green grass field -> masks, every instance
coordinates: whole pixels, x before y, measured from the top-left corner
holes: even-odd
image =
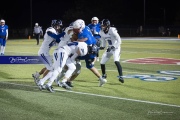
[[[180,78],[179,74],[170,75],[157,73],[157,71],[176,71],[180,74],[180,65],[174,64],[175,65],[165,64],[139,64],[124,62],[125,60],[140,58],[168,58],[180,60],[180,40],[122,40],[122,52],[120,61],[123,69],[123,76],[143,75],[161,77],[166,77],[177,78],[174,80],[162,81],[156,77],[157,81],[152,81],[152,77],[149,81],[142,80],[139,78],[125,78],[125,83],[121,84],[117,78],[118,73],[112,57],[106,66],[107,70],[107,83],[102,87],[98,87],[98,80],[95,75],[86,68],[84,63],[82,60],[82,69],[80,74],[73,83],[74,87],[70,92],[53,84],[56,93],[51,93],[45,90],[40,92],[33,80],[32,75],[35,71],[40,71],[43,65],[37,65],[33,64],[27,65],[12,65],[8,64],[4,65],[0,64],[0,119],[3,120],[180,120]],[[20,40],[8,40],[6,48],[5,55],[37,55],[40,46],[37,46],[35,39],[27,40],[22,39]],[[101,74],[100,63],[96,61],[95,65]],[[53,51],[57,47],[52,47],[51,54]],[[100,57],[104,51],[100,50]]]

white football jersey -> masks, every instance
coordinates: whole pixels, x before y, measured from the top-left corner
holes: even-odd
[[[72,27],[67,27],[64,32],[65,32],[65,35],[59,39],[61,40],[60,41],[58,45],[58,48],[63,46],[70,42],[71,42],[71,38],[73,33]]]
[[[121,43],[121,39],[119,34],[118,33],[116,28],[114,27],[110,27],[108,33],[105,34],[103,30],[100,30],[100,33],[99,33],[101,37],[102,45],[101,43],[102,47],[106,47],[107,41],[108,43],[109,48],[110,46],[114,46],[116,48],[120,47]]]
[[[82,54],[87,54],[87,44],[84,42],[71,42],[66,45],[62,47],[67,53],[68,55],[73,54],[76,52],[77,52],[78,48],[82,49],[81,50],[81,52],[85,52]]]
[[[44,39],[40,48],[39,52],[42,53],[49,52],[51,47],[56,43],[55,39],[48,35],[47,32],[49,31],[55,34],[58,34],[54,28],[52,27],[50,27],[46,29],[46,32],[44,36]]]

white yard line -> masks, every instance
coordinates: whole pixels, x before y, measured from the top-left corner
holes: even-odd
[[[79,92],[66,90],[54,89],[55,91],[59,91],[59,92],[63,91],[64,92],[68,92],[77,94],[86,95],[100,97],[112,99],[117,99],[122,100],[135,102],[144,103],[158,105],[167,106],[172,107],[176,107],[180,108],[180,106],[178,105],[168,104],[156,102],[147,101],[134,99],[125,98],[119,97],[110,96],[95,94],[87,93],[83,92]],[[33,86],[29,85],[20,84],[5,82],[0,82],[1,83],[9,84],[13,85],[20,86],[30,87],[37,88],[37,86]]]

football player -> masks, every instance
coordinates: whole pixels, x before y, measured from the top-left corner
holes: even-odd
[[[91,20],[91,24],[88,25],[88,26],[90,29],[92,33],[96,40],[96,45],[98,46],[98,50],[97,54],[96,58],[97,56],[96,60],[99,61],[99,50],[101,42],[100,41],[101,36],[99,34],[101,27],[99,21],[100,20],[96,17],[93,17]]]
[[[3,56],[5,51],[6,42],[8,38],[8,27],[9,26],[5,25],[5,20],[1,19],[0,22],[0,45],[1,43],[0,51],[0,55]]]
[[[74,34],[75,32],[78,36],[78,40],[77,41],[81,42],[85,42],[88,46],[88,47],[92,53],[88,54],[84,55],[86,56],[81,56],[76,59],[83,60],[85,60],[86,64],[86,67],[96,75],[99,79],[99,85],[100,87],[104,85],[105,84],[107,80],[104,78],[102,78],[102,77],[98,70],[95,68],[94,63],[96,59],[97,51],[98,50],[96,44],[96,40],[91,32],[90,28],[84,24],[86,23],[81,19],[77,19],[73,24],[73,28]]]
[[[49,53],[50,50],[55,44],[60,42],[60,38],[64,36],[65,34],[64,32],[60,33],[58,32],[62,27],[62,21],[60,20],[52,20],[51,25],[52,26],[46,29],[46,33],[44,35],[44,39],[40,48],[38,52],[38,54],[44,62],[45,66],[40,72],[35,72],[37,73],[32,74],[32,78],[33,77],[36,84],[37,85],[40,75],[44,74],[43,75],[43,77],[47,75],[47,73],[53,69],[52,64],[52,59]]]
[[[59,73],[61,73],[62,70],[66,63],[69,69],[68,70],[65,74],[65,76],[62,81],[62,84],[68,88],[69,86],[66,85],[67,79],[69,79],[74,71],[75,71],[76,67],[74,63],[77,56],[82,56],[86,55],[88,51],[87,44],[83,42],[71,42],[66,45],[64,45],[64,46],[54,50],[53,55],[53,62],[54,60],[53,66],[53,70],[50,71],[44,78],[40,79],[40,80],[38,84],[40,90],[41,90],[45,88],[49,91],[52,92],[54,92],[52,85],[52,84],[57,77]],[[44,83],[49,79],[48,83],[47,83],[44,88]],[[72,55],[71,57],[69,56]]]
[[[109,26],[111,25],[109,20],[107,19],[103,19],[100,24],[101,24],[101,30],[99,34],[100,34],[102,42],[102,48],[105,48],[106,47],[106,43],[108,43],[107,50],[103,53],[101,61],[100,61],[102,73],[102,77],[105,78],[107,77],[106,73],[106,69],[105,65],[108,60],[109,60],[112,55],[113,55],[115,65],[116,65],[119,75],[118,77],[120,82],[123,83],[124,83],[123,75],[122,71],[122,67],[119,61],[120,60],[121,50],[121,42],[122,44],[120,36],[118,33],[117,29],[114,27]]]

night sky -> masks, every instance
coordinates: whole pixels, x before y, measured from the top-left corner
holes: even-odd
[[[11,28],[29,28],[37,22],[41,25],[40,26],[46,27],[50,26],[51,20],[54,19],[59,19],[63,20],[64,24],[68,24],[73,20],[72,13],[78,10],[80,11],[84,11],[80,6],[82,5],[80,1],[84,1],[85,4],[83,4],[84,8],[87,8],[87,11],[94,11],[93,14],[89,14],[89,16],[83,12],[83,15],[76,17],[84,19],[87,24],[89,24],[92,17],[96,16],[100,19],[107,18],[114,22],[117,26],[117,24],[124,26],[131,25],[140,25],[140,24],[148,26],[153,25],[178,25],[178,18],[180,21],[180,2],[176,0],[167,1],[161,0],[113,0],[107,2],[100,0],[90,0],[92,1],[85,0],[15,0],[13,3],[12,0],[6,0],[1,4],[0,11],[0,18],[5,19],[7,25]],[[146,16],[144,18],[144,1],[146,2],[145,8],[145,12]],[[70,15],[68,16],[67,12],[67,11],[71,11]],[[66,15],[66,20],[64,16],[64,15]],[[70,17],[67,20],[67,16]],[[32,5],[31,2],[32,1]]]

